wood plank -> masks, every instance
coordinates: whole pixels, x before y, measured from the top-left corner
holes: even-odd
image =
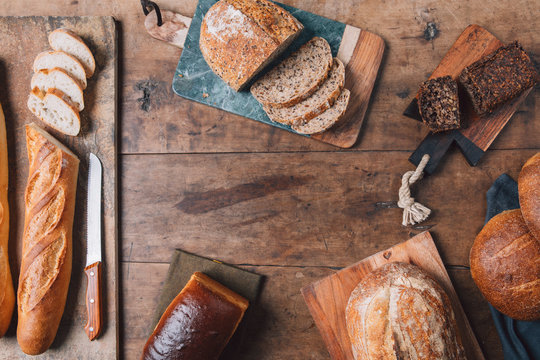
[[[437,175],[428,177],[413,187],[413,196],[421,203],[434,211],[428,221],[413,228],[401,226],[402,209],[394,208],[402,173],[412,169],[405,152],[313,153],[162,155],[142,155],[124,156],[122,166],[122,192],[121,197],[122,219],[122,260],[165,262],[169,259],[171,249],[178,248],[237,264],[307,265],[344,266],[402,241],[426,229],[432,231],[445,264],[467,265],[470,246],[483,225],[486,206],[485,193],[497,177],[504,172],[516,178],[522,165],[536,151],[489,151],[480,167],[470,168],[459,152],[454,150],[446,158]]]
[[[11,269],[16,284],[19,275],[24,221],[24,193],[27,181],[28,167],[24,125],[33,121],[40,123],[26,107],[34,57],[40,52],[48,48],[47,34],[57,27],[69,27],[83,38],[94,52],[97,66],[95,75],[89,81],[85,94],[85,108],[81,114],[81,134],[76,137],[63,136],[58,131],[49,131],[78,155],[80,162],[73,239],[73,268],[65,311],[55,340],[51,348],[37,359],[63,358],[68,354],[81,359],[107,358],[114,359],[117,355],[117,251],[116,136],[116,82],[117,48],[115,23],[112,17],[0,17],[0,40],[3,45],[0,51],[0,101],[4,107],[7,123],[10,182],[9,200],[12,217],[11,221],[10,248]],[[86,288],[85,261],[86,234],[84,227],[89,151],[100,157],[103,167],[103,271],[103,280],[104,325],[102,334],[98,340],[90,343],[84,331],[86,319],[85,292]],[[15,334],[16,322],[15,316],[6,338],[0,341],[0,353],[6,357],[21,359],[26,358],[17,345]]]
[[[282,131],[173,96],[171,89],[172,76],[182,50],[151,38],[146,32],[140,2],[127,0],[99,1],[80,0],[67,2],[58,0],[39,2],[32,0],[20,0],[13,2],[0,2],[0,13],[7,15],[47,15],[51,13],[69,15],[113,15],[121,24],[121,56],[123,63],[121,70],[121,151],[125,153],[291,151],[335,151],[331,146]],[[387,48],[359,140],[354,149],[369,150],[413,150],[428,132],[423,125],[400,115],[422,80],[429,76],[464,28],[473,22],[483,26],[504,42],[518,39],[538,63],[540,44],[536,39],[540,26],[540,3],[527,0],[503,0],[490,3],[490,11],[485,12],[485,2],[478,0],[463,2],[434,2],[426,0],[381,3],[377,0],[310,1],[286,0],[285,3],[376,33],[386,41]],[[529,135],[540,133],[540,122],[536,120],[540,105],[540,92],[536,91],[527,98],[491,147],[493,149],[540,148],[540,139]],[[192,17],[197,0],[183,1],[161,0],[158,6]],[[433,40],[423,35],[429,23],[435,24],[437,31]]]
[[[484,360],[484,357],[457,296],[454,288],[429,232],[424,232],[404,242],[370,256],[331,275],[306,286],[302,290],[302,294],[333,360],[354,360],[350,338],[346,326],[345,310],[351,293],[362,280],[374,270],[386,264],[393,262],[402,262],[414,264],[420,267],[441,285],[448,296],[452,306],[467,359],[472,359]]]
[[[316,280],[332,274],[339,270],[322,267],[284,267],[246,266],[247,270],[254,271],[267,277],[259,302],[255,306],[254,316],[248,319],[248,334],[242,343],[239,359],[330,359],[329,355],[299,291],[302,287]],[[122,275],[123,300],[126,309],[122,321],[122,328],[130,330],[124,333],[122,358],[137,359],[150,332],[149,326],[169,264],[141,263],[122,263]],[[449,274],[456,287],[456,291],[463,301],[465,310],[479,339],[483,339],[481,345],[487,359],[502,360],[503,356],[498,337],[486,303],[471,279],[469,270],[449,269]]]

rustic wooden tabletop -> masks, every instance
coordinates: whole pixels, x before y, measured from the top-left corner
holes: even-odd
[[[417,200],[434,210],[428,222],[409,228],[401,226],[401,211],[395,204],[402,174],[413,166],[406,160],[428,131],[419,123],[400,115],[416,92],[419,83],[427,77],[466,26],[475,23],[485,27],[505,43],[518,39],[539,64],[540,2],[532,0],[459,1],[285,0],[291,5],[374,32],[385,40],[386,48],[381,69],[358,143],[347,151],[179,98],[172,93],[171,82],[181,51],[151,38],[145,31],[140,3],[134,0],[22,0],[0,3],[0,15],[112,15],[119,21],[120,57],[119,89],[120,99],[119,130],[120,278],[120,346],[122,358],[137,359],[149,333],[149,326],[174,248],[225,261],[267,276],[259,304],[249,320],[251,331],[244,344],[241,359],[326,359],[330,358],[299,291],[301,287],[429,228],[487,359],[503,359],[501,347],[485,301],[473,283],[468,268],[469,248],[483,224],[486,207],[485,192],[503,171],[516,178],[524,161],[540,149],[540,93],[533,90],[476,168],[470,167],[456,148],[452,149],[435,174],[425,179],[414,191]],[[155,0],[162,7],[191,17],[197,1]]]

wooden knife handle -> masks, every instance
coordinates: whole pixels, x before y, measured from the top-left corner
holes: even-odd
[[[85,268],[85,273],[87,277],[86,303],[87,313],[87,323],[85,327],[85,331],[89,339],[93,340],[100,334],[102,325],[101,306],[101,262],[97,262],[90,265]]]

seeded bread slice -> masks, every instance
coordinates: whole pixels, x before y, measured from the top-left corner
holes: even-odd
[[[312,119],[325,111],[332,106],[340,94],[343,88],[345,80],[345,68],[343,64],[338,58],[334,58],[334,63],[326,81],[308,98],[291,107],[283,108],[263,107],[267,114],[273,121],[289,125],[299,125]]]
[[[75,107],[71,105],[66,95],[57,89],[49,89],[46,93],[35,87],[30,93],[27,103],[28,107],[32,112],[36,116],[46,124],[67,135],[76,136],[80,130],[80,120],[79,113]]]
[[[85,89],[87,85],[86,77],[86,73],[81,62],[74,57],[62,51],[46,51],[37,55],[34,61],[33,67],[33,71],[37,72],[41,70],[51,70],[54,68],[60,68],[66,71],[73,78],[78,81],[83,89]]]
[[[313,119],[304,124],[298,125],[293,125],[292,129],[301,134],[313,134],[320,133],[329,129],[339,121],[345,113],[347,108],[350,96],[350,90],[344,89],[332,107]]]
[[[72,102],[77,108],[78,111],[82,111],[84,107],[83,91],[79,83],[75,80],[64,70],[57,68],[50,70],[41,70],[33,75],[31,81],[31,89],[37,88],[42,91],[45,92],[50,89],[58,89],[68,96]]]
[[[303,45],[294,53],[280,63],[252,85],[251,92],[255,98],[265,106],[279,108],[292,106],[307,98],[314,93],[317,89],[326,79],[333,63],[332,53],[329,44],[325,39],[319,37],[315,37]]]
[[[89,48],[79,36],[71,30],[63,28],[55,30],[49,34],[48,39],[49,43],[54,50],[59,51],[63,51],[73,56],[80,61],[84,68],[86,73],[86,77],[91,77],[95,70],[95,60],[93,55]]]

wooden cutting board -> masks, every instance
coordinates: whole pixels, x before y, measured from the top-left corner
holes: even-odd
[[[316,139],[343,148],[348,148],[354,145],[357,140],[382,58],[385,46],[382,38],[370,32],[302,10],[278,3],[278,4],[293,14],[305,27],[301,35],[277,61],[281,60],[314,36],[319,36],[328,40],[334,56],[340,58],[346,66],[346,78],[345,87],[351,91],[349,106],[343,119],[334,127],[324,133],[310,136]],[[174,22],[179,30],[175,44],[184,48],[173,79],[173,89],[176,94],[186,98],[283,129],[296,133],[289,126],[274,122],[268,118],[261,105],[248,91],[236,92],[227,86],[218,76],[213,73],[202,56],[199,45],[200,26],[206,12],[218,0],[199,0],[193,19],[163,11],[165,20],[174,18]],[[147,26],[157,20],[153,11],[146,20]]]
[[[429,232],[424,232],[406,241],[371,256],[336,273],[307,286],[302,289],[303,297],[320,332],[333,360],[354,360],[345,321],[345,309],[350,295],[359,282],[372,271],[389,262],[406,262],[419,266],[434,278],[444,289],[450,298],[461,334],[468,360],[484,360],[482,352],[471,328],[431,236]]]
[[[23,196],[27,181],[28,167],[24,125],[34,121],[43,126],[26,108],[32,73],[32,63],[38,53],[48,49],[47,34],[58,27],[71,28],[83,38],[95,55],[97,65],[96,72],[89,82],[84,94],[85,108],[81,113],[81,134],[76,137],[64,136],[48,128],[49,132],[76,153],[81,160],[80,164],[73,236],[73,267],[66,308],[55,340],[51,348],[43,354],[35,357],[25,356],[21,351],[16,340],[16,314],[5,337],[0,340],[0,359],[114,359],[118,357],[117,344],[118,319],[117,304],[117,259],[116,120],[117,34],[113,17],[33,17],[0,17],[0,101],[4,108],[6,120],[9,162],[9,196],[11,215],[9,249],[11,269],[16,286],[19,272],[24,220],[24,205]],[[83,272],[86,260],[86,250],[85,211],[89,152],[96,153],[103,165],[103,271],[103,307],[104,325],[102,336],[90,343],[84,331],[86,320],[85,296],[86,278]]]
[[[457,143],[470,165],[475,166],[533,88],[531,88],[512,101],[509,102],[490,114],[481,118],[476,115],[468,98],[460,95],[460,103],[462,111],[462,117],[468,125],[466,128],[438,134],[429,133],[409,159],[413,164],[418,165],[423,155],[428,153],[431,157],[425,169],[428,173],[432,173],[454,140]],[[464,68],[500,47],[504,44],[487,30],[477,25],[469,25],[459,37],[444,57],[429,79],[449,75],[456,79]],[[418,93],[405,111],[405,115],[417,120],[421,121],[417,103]]]

